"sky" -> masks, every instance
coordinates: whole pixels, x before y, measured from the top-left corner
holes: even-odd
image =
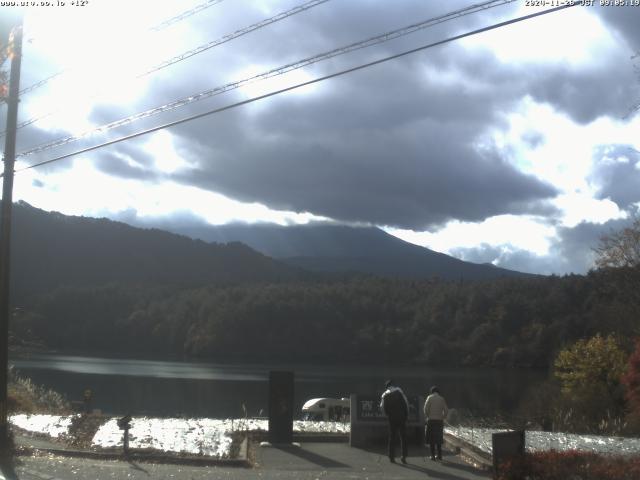
[[[82,6],[53,1],[50,7],[26,7],[21,89],[63,71],[20,98],[19,122],[38,120],[18,130],[14,201],[22,200],[44,210],[125,221],[137,225],[217,225],[232,222],[274,222],[282,225],[324,221],[360,226],[376,226],[407,241],[466,260],[539,274],[583,274],[593,267],[594,250],[601,236],[628,224],[640,205],[640,114],[634,110],[640,99],[640,7],[577,6],[445,44],[32,169],[22,168],[167,123],[232,104],[539,10],[520,0],[449,19],[385,42],[351,51],[201,99],[197,95],[358,42],[478,4],[474,1],[378,0],[327,0],[238,37],[238,32],[304,4],[309,0],[89,0]],[[159,113],[83,136],[97,128],[161,106]],[[51,142],[76,136],[76,140],[54,147]],[[0,129],[5,130],[6,106],[2,106]],[[15,13],[10,7],[0,7],[0,17]],[[180,58],[177,62],[145,75],[159,65]],[[46,150],[20,156],[43,144]]]

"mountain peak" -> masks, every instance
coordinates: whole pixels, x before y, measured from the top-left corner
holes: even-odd
[[[368,226],[352,226],[329,223],[315,223],[287,226],[266,223],[254,224],[243,223],[222,225],[171,229],[176,232],[207,241],[224,242],[234,240],[242,242],[269,256],[312,271],[335,272],[359,272],[405,278],[429,278],[436,277],[453,280],[467,280],[488,279],[500,277],[528,276],[528,274],[500,268],[492,264],[486,265],[467,262],[402,240],[376,227]]]

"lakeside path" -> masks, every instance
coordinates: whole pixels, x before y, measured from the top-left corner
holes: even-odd
[[[254,461],[252,466],[201,466],[144,462],[136,460],[109,460],[97,458],[81,458],[64,455],[55,455],[48,452],[43,444],[31,454],[19,456],[13,469],[4,469],[4,477],[8,480],[67,480],[73,478],[89,478],[99,480],[126,478],[131,479],[215,479],[314,480],[323,478],[340,480],[347,479],[395,480],[428,478],[446,480],[484,480],[490,478],[489,474],[476,469],[464,463],[455,455],[450,452],[444,452],[444,462],[425,460],[423,450],[416,447],[410,453],[407,465],[389,463],[383,451],[367,451],[350,447],[345,442],[302,442],[300,446],[270,447],[253,446]]]

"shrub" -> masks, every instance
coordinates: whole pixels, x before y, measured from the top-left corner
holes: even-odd
[[[65,414],[71,412],[71,406],[65,397],[56,391],[35,384],[28,378],[21,377],[12,370],[9,373],[8,398],[8,412]]]
[[[635,349],[629,357],[626,372],[622,377],[621,381],[625,388],[625,398],[627,401],[628,415],[628,419],[633,426],[634,431],[640,431],[640,338],[636,339]]]
[[[505,462],[499,468],[498,480],[637,480],[640,476],[640,458],[634,457],[608,456],[587,452],[573,451],[560,452],[552,450],[543,452],[528,453],[522,457]]]

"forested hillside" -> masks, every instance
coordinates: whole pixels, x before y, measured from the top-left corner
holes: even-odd
[[[124,286],[62,288],[36,298],[16,314],[13,323],[14,337],[38,342],[52,348],[125,353],[145,353],[159,356],[178,355],[225,360],[385,363],[412,363],[434,365],[464,365],[547,366],[559,348],[577,339],[612,332],[629,337],[636,331],[638,310],[610,278],[610,273],[595,272],[585,276],[523,278],[476,282],[402,281],[369,277],[333,282],[262,284],[205,287],[178,291],[145,287],[131,288]]]
[[[239,243],[210,244],[160,230],[135,228],[123,223],[102,219],[69,216],[46,212],[18,202],[14,207],[12,249],[12,294],[17,301],[22,301],[32,293],[44,293],[59,286],[100,285],[110,282],[174,285],[178,287],[197,286],[213,282],[288,281],[304,278],[305,274],[299,269],[282,264]]]
[[[612,333],[628,339],[638,334],[637,321],[640,311],[638,263],[607,261],[586,276],[547,277],[525,276],[487,280],[416,280],[368,276],[318,277],[259,254],[243,244],[209,244],[162,231],[138,229],[117,222],[49,213],[18,203],[14,217],[14,254],[12,268],[14,287],[11,339],[14,344],[37,345],[57,350],[195,357],[240,361],[278,361],[385,363],[390,364],[548,366],[558,349],[579,338]],[[607,259],[605,252],[617,252],[615,245],[602,251],[601,260]]]

